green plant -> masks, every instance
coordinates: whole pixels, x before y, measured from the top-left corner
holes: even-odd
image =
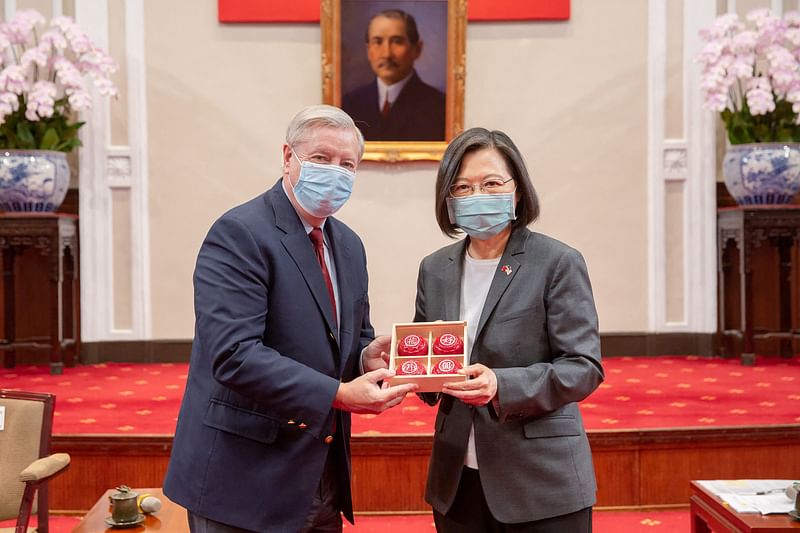
[[[78,121],[69,120],[63,109],[63,103],[56,101],[56,108],[61,108],[61,112],[56,112],[50,117],[33,122],[25,118],[25,105],[22,101],[18,110],[7,116],[5,121],[0,127],[0,146],[7,149],[33,149],[52,150],[68,152],[81,145],[81,141],[78,137],[78,130],[86,123]]]
[[[785,100],[778,99],[775,103],[775,110],[770,113],[762,115],[752,115],[745,100],[741,108],[735,111],[728,109],[723,110],[720,115],[725,125],[729,140],[731,144],[738,144],[762,142],[800,142],[800,125],[796,124],[797,115],[792,109],[792,104]]]

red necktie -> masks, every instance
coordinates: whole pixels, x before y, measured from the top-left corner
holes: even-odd
[[[324,244],[322,230],[318,227],[316,227],[308,234],[314,246],[315,252],[322,271],[323,277],[326,283],[333,310],[334,325],[337,323],[337,316],[334,292],[332,283],[329,272],[326,265],[324,255]],[[335,409],[331,429],[331,435],[336,434],[337,425],[336,418],[338,414]]]
[[[326,283],[333,311],[334,324],[337,322],[337,316],[335,298],[332,281],[324,257],[324,248],[323,235],[321,229],[315,226],[309,234],[309,236],[314,246],[315,252],[322,271],[323,277]]]
[[[389,99],[388,92],[387,92],[385,100],[381,110],[381,114],[383,118],[387,118],[389,114],[391,106]]]

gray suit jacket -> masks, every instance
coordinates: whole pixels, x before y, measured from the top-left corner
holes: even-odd
[[[438,412],[425,499],[438,511],[446,514],[455,499],[471,427],[474,423],[476,447],[481,481],[489,508],[496,519],[505,523],[527,522],[574,512],[594,504],[596,487],[590,448],[576,402],[586,398],[603,380],[597,317],[585,263],[580,253],[558,241],[523,227],[514,230],[503,254],[483,308],[471,354],[471,363],[481,363],[492,369],[498,378],[498,411],[491,405],[475,408],[442,393]],[[458,320],[463,262],[467,238],[423,258],[419,271],[415,321]],[[428,403],[435,403],[438,395],[422,395]]]

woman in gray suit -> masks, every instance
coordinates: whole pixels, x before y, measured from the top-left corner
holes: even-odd
[[[461,371],[471,379],[444,384],[441,394],[422,395],[426,403],[439,403],[425,499],[432,505],[438,532],[589,532],[596,488],[590,449],[577,402],[587,397],[603,380],[597,317],[585,262],[578,251],[554,239],[526,229],[539,215],[538,199],[519,150],[505,133],[472,127],[451,141],[440,164],[436,185],[436,216],[440,229],[451,238],[466,232],[467,237],[424,258],[419,269],[415,321],[466,320],[470,363]]]

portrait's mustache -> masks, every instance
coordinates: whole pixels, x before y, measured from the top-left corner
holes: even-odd
[[[397,62],[392,59],[384,59],[378,64],[379,68],[396,68],[399,66]]]

